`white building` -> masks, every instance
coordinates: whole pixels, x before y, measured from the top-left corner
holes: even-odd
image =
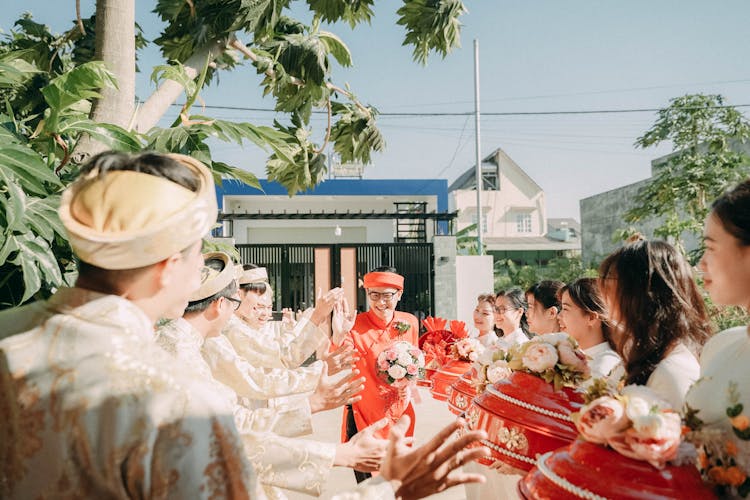
[[[483,190],[481,194],[482,229],[486,252],[497,259],[511,259],[519,263],[543,265],[553,257],[580,253],[580,228],[573,219],[547,219],[545,194],[542,188],[499,147],[482,161]],[[449,188],[449,211],[459,211],[457,232],[477,222],[476,170],[472,167],[454,181]]]

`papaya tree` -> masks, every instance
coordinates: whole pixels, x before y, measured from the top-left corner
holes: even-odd
[[[94,13],[79,13],[66,33],[55,34],[28,15],[22,15],[0,40],[0,309],[45,296],[68,281],[76,266],[55,211],[60,194],[85,160],[102,149],[136,151],[144,148],[192,155],[212,168],[217,183],[227,176],[257,187],[257,178],[239,166],[212,160],[210,138],[235,143],[249,142],[268,152],[267,176],[284,184],[290,195],[318,184],[326,172],[324,149],[328,142],[343,160],[369,163],[372,152],[382,150],[386,144],[376,125],[377,109],[358,100],[351,89],[332,80],[334,65],[351,66],[353,57],[342,38],[324,28],[341,20],[354,27],[373,18],[374,0],[305,0],[312,19],[308,24],[290,17],[292,0],[156,0],[153,13],[166,23],[159,37],[148,43],[135,20],[135,0],[97,1]],[[258,92],[274,98],[276,110],[287,118],[277,120],[273,127],[216,119],[190,112],[205,86],[216,80],[222,71],[244,71],[263,76]],[[404,27],[404,45],[412,46],[414,59],[423,64],[431,51],[444,56],[459,44],[460,24],[458,19],[465,9],[461,0],[403,0],[398,8],[398,24]],[[140,68],[157,84],[156,90],[139,105],[134,98],[138,52],[149,43],[157,44],[165,60],[155,68]],[[169,108],[182,96],[185,102],[177,120],[168,127],[156,126]],[[323,110],[329,116],[325,133],[314,134],[309,122],[313,110]],[[325,137],[321,145],[310,139],[315,136]]]

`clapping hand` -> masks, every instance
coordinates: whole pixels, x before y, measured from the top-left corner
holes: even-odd
[[[314,309],[310,317],[310,321],[317,326],[326,321],[337,303],[343,299],[344,290],[338,287],[330,290],[324,294],[319,290]]]
[[[385,418],[367,427],[353,436],[350,440],[337,446],[336,454],[334,465],[345,466],[363,472],[374,472],[379,470],[383,458],[386,452],[388,444],[388,440],[376,437],[375,433],[386,426],[390,420]]]
[[[365,377],[359,377],[359,371],[355,369],[349,374],[337,381],[334,377],[328,375],[328,365],[323,362],[322,371],[319,382],[314,392],[309,398],[312,413],[333,409],[348,404],[352,404],[361,400],[361,396],[357,396],[364,388]]]
[[[346,335],[350,332],[354,325],[356,317],[356,313],[350,312],[348,302],[343,297],[334,305],[332,321],[332,343],[335,345],[340,345],[343,341]]]
[[[329,375],[334,375],[345,369],[350,369],[355,362],[359,359],[356,354],[356,352],[350,345],[343,345],[334,351],[324,354],[321,360],[327,364],[328,372]]]
[[[467,463],[481,457],[490,455],[490,450],[484,447],[466,448],[471,444],[487,437],[485,431],[470,431],[453,440],[447,440],[454,432],[465,426],[464,420],[457,420],[444,428],[426,444],[417,448],[408,447],[412,440],[405,437],[410,421],[409,416],[403,416],[391,429],[389,436],[389,445],[380,470],[383,478],[399,484],[396,495],[400,500],[409,500],[421,498],[437,493],[454,486],[467,483],[484,482],[485,478],[480,474],[473,474],[455,470]]]

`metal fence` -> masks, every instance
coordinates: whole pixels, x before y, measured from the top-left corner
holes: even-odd
[[[319,248],[331,248],[331,282],[335,286],[340,284],[340,253],[342,248],[354,248],[356,252],[356,270],[359,280],[372,269],[382,266],[393,266],[405,277],[405,288],[398,309],[415,314],[420,319],[425,316],[432,315],[434,310],[434,256],[432,243],[383,243],[381,244],[338,244],[332,245],[310,244],[247,244],[237,245],[243,263],[252,263],[267,268],[270,282],[274,291],[274,311],[280,311],[281,307],[288,307],[304,309],[314,303],[315,293],[314,285],[315,261],[314,249]],[[361,310],[366,303],[364,289],[358,288],[357,300]]]

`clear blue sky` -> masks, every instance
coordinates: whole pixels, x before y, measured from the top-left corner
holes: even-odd
[[[352,30],[345,24],[329,28],[343,38],[353,53],[355,67],[334,70],[335,84],[349,83],[360,99],[386,112],[473,111],[473,39],[480,41],[481,103],[482,112],[511,112],[664,107],[672,97],[698,92],[723,94],[730,104],[750,104],[750,55],[746,38],[750,20],[750,3],[744,0],[575,1],[544,0],[528,2],[490,0],[466,1],[469,12],[463,16],[462,48],[443,59],[432,56],[425,68],[411,61],[411,48],[401,46],[403,30],[395,24],[399,2],[380,0],[373,23]],[[636,150],[631,144],[655,121],[653,112],[615,115],[482,117],[482,155],[501,147],[546,191],[549,217],[578,216],[578,200],[649,176],[651,158],[670,152],[668,148]],[[377,155],[366,171],[367,178],[447,178],[450,182],[474,163],[474,118],[458,117],[382,117],[379,122],[387,141],[387,152]],[[260,98],[259,78],[251,66],[221,75],[219,83],[206,90],[202,97],[208,105],[272,107],[271,101]],[[74,1],[4,0],[0,26],[6,33],[20,13],[27,11],[59,33],[75,15]],[[215,157],[244,167],[262,177],[264,153],[251,146],[216,145]],[[153,2],[138,0],[137,18],[150,40],[157,36],[161,25],[151,10]],[[211,111],[213,116],[268,124],[274,114],[231,111]],[[145,99],[152,89],[147,71],[139,75],[138,95]],[[161,62],[158,52],[152,48],[142,55],[142,69]],[[93,0],[82,0],[83,15],[93,13]],[[323,117],[313,120],[319,138],[324,136]]]

